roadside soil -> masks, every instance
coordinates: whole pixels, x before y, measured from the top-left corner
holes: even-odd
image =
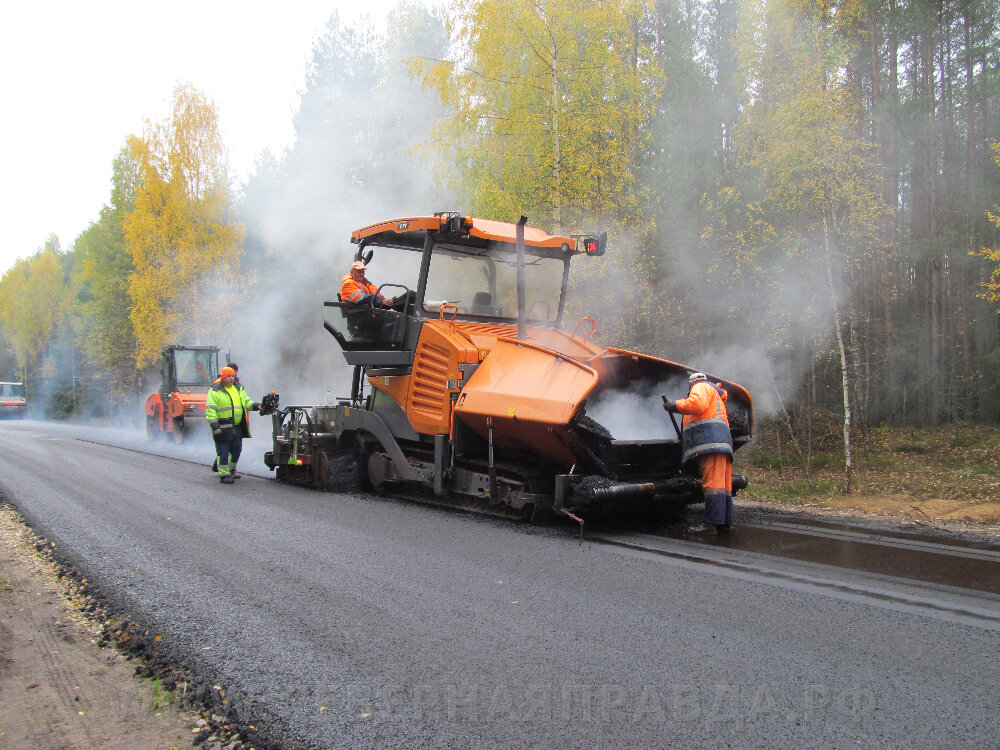
[[[150,671],[108,643],[108,630],[116,627],[85,597],[85,585],[63,573],[42,540],[38,539],[17,513],[0,499],[0,748],[7,750],[177,750],[191,747],[194,742],[206,748],[243,747],[237,741],[214,733],[212,717],[194,707],[185,706],[175,682],[159,678],[137,679],[137,672]]]

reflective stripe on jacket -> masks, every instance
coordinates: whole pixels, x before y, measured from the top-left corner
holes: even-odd
[[[682,437],[682,458],[685,462],[709,453],[723,453],[733,456],[732,436],[724,403],[728,394],[719,386],[706,382],[697,382],[692,387],[687,398],[676,401],[676,409],[684,415]]]
[[[206,417],[209,423],[218,422],[220,426],[236,426],[240,428],[244,437],[249,438],[250,433],[247,415],[253,402],[249,398],[242,386],[233,385],[227,388],[219,381],[209,389],[206,400]]]
[[[350,273],[342,277],[342,283],[340,294],[342,302],[347,302],[358,304],[365,302],[371,296],[377,296],[377,287],[365,279],[360,282],[355,280]],[[377,301],[381,302],[381,297],[379,294],[380,299]]]

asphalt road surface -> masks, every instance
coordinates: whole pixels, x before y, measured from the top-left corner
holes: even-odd
[[[250,440],[240,468],[248,474],[229,487],[209,471],[210,445],[148,444],[138,431],[0,421],[0,492],[119,608],[158,635],[164,654],[224,690],[232,710],[276,744],[289,748],[683,748],[758,747],[783,748],[997,748],[1000,744],[1000,598],[789,560],[741,562],[739,550],[709,555],[684,554],[684,541],[659,540],[667,553],[577,538],[573,525],[544,529],[371,496],[317,492],[276,484],[260,460],[269,438]]]

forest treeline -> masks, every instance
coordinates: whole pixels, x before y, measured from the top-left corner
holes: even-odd
[[[695,364],[750,386],[760,413],[774,413],[791,436],[804,434],[816,409],[840,415],[846,437],[858,425],[1000,421],[1000,146],[1000,7],[986,0],[569,0],[455,0],[434,10],[403,1],[383,28],[332,18],[315,45],[295,122],[295,144],[281,154],[262,154],[252,175],[241,185],[231,180],[214,104],[190,84],[177,86],[170,117],[128,137],[113,164],[109,199],[91,226],[65,247],[55,237],[7,270],[0,282],[0,379],[27,381],[36,408],[51,416],[104,415],[143,396],[143,381],[164,343],[221,343],[249,353],[258,366],[301,370],[313,354],[312,320],[344,270],[350,230],[381,219],[456,208],[468,214],[515,222],[520,215],[553,234],[609,229],[607,256],[574,267],[569,317],[595,316],[602,342]]]

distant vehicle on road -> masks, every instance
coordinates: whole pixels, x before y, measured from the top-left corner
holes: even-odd
[[[162,347],[161,372],[161,382],[159,390],[148,397],[144,403],[147,439],[153,440],[159,435],[171,435],[175,443],[183,443],[186,433],[190,433],[201,425],[207,425],[205,418],[207,392],[219,375],[218,355],[221,349],[215,346],[186,346],[171,344]]]
[[[27,406],[25,386],[22,382],[0,382],[0,416],[5,417],[14,417],[22,419],[26,416]]]

